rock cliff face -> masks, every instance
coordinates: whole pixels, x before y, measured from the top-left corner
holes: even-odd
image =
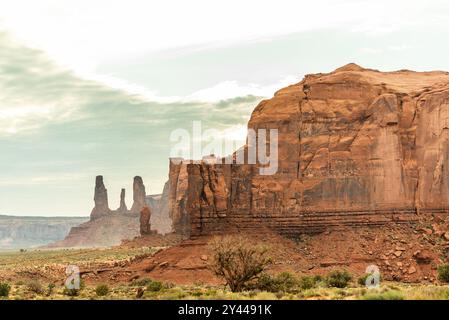
[[[351,64],[326,74],[307,75],[301,82],[278,91],[272,99],[263,101],[254,110],[248,125],[249,129],[278,129],[278,171],[272,175],[260,175],[260,164],[217,164],[184,162],[170,165],[170,184],[169,207],[175,230],[187,235],[199,235],[231,229],[259,228],[263,225],[287,235],[321,232],[327,228],[349,225],[381,225],[387,222],[413,221],[420,212],[449,212],[449,72],[416,72],[404,70],[395,72],[380,72]]]

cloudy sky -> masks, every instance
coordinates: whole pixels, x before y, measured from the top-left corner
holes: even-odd
[[[343,0],[212,1],[202,0],[127,1],[99,0],[0,0],[0,214],[29,215],[89,215],[92,204],[94,175],[103,174],[108,188],[111,208],[118,207],[120,187],[128,188],[128,205],[131,206],[131,183],[134,175],[142,175],[149,193],[160,193],[168,174],[168,160],[173,143],[168,140],[172,131],[181,128],[191,131],[192,121],[201,120],[203,128],[221,129],[222,137],[244,139],[245,126],[254,107],[262,98],[270,97],[277,89],[300,80],[304,74],[330,71],[349,62],[376,69],[449,70],[449,5],[447,1]]]

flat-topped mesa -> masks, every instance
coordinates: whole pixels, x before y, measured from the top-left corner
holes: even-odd
[[[130,213],[134,215],[139,215],[141,210],[146,206],[146,194],[145,187],[143,183],[143,179],[139,176],[135,176],[137,177],[134,177],[133,188],[133,204],[130,210]]]
[[[125,198],[126,194],[126,190],[125,189],[121,189],[120,198],[120,204],[119,208],[115,211],[117,214],[126,214],[128,211],[128,209],[126,205]]]
[[[449,72],[416,72],[404,70],[392,72],[381,72],[350,64],[329,73],[309,75],[300,82],[278,91],[272,99],[262,101],[254,110],[247,126],[251,129],[278,129],[278,169],[274,175],[260,175],[260,164],[234,164],[182,163],[170,164],[170,190],[169,203],[174,229],[188,235],[209,234],[231,229],[247,230],[259,230],[264,226],[288,235],[319,232],[329,228],[347,225],[356,227],[361,225],[378,226],[386,223],[412,221],[420,211],[449,212],[449,101]]]
[[[108,203],[108,199],[107,190],[105,187],[103,180],[103,176],[97,176],[96,178],[94,195],[94,199],[95,205],[92,211],[90,216],[92,221],[93,220],[106,216],[112,212],[109,208]]]

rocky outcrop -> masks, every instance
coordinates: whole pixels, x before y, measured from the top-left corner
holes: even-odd
[[[143,179],[139,176],[135,176],[137,177],[134,177],[133,188],[133,204],[130,210],[131,215],[132,214],[139,215],[141,210],[146,206],[146,194],[145,187],[143,183]]]
[[[449,72],[414,72],[410,71],[380,72],[351,64],[326,74],[307,75],[301,82],[278,91],[272,99],[261,102],[253,112],[248,127],[255,130],[260,142],[262,129],[276,129],[278,133],[278,169],[273,175],[261,175],[262,164],[220,164],[183,162],[170,165],[170,188],[169,205],[174,227],[177,231],[193,235],[207,234],[232,229],[255,229],[266,226],[281,233],[294,236],[303,233],[314,233],[341,226],[376,226],[391,222],[412,222],[420,212],[449,212]],[[251,146],[244,147],[247,157]]]
[[[128,209],[126,205],[125,198],[126,194],[126,190],[125,189],[121,189],[120,200],[120,204],[119,208],[115,211],[117,214],[126,214],[128,211]]]
[[[103,180],[103,176],[97,176],[96,178],[94,194],[94,199],[95,205],[91,213],[91,220],[94,220],[102,217],[107,215],[111,213],[111,212],[110,208],[109,210],[107,189],[105,187]]]
[[[149,207],[147,206],[146,206],[142,208],[140,212],[140,233],[142,236],[151,234],[151,226],[150,222],[151,216],[151,211]]]

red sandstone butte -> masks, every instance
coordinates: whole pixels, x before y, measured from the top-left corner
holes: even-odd
[[[235,229],[257,229],[265,226],[285,235],[320,232],[328,228],[339,226],[381,225],[393,221],[402,222],[414,220],[419,212],[449,212],[449,72],[416,72],[405,70],[393,72],[383,72],[363,68],[354,64],[349,64],[330,73],[308,75],[300,82],[278,91],[272,99],[262,101],[253,111],[248,127],[255,129],[279,129],[279,169],[275,175],[260,175],[258,165],[191,163],[185,161],[180,164],[171,163],[169,178],[169,209],[175,230],[189,236],[208,234]]]

